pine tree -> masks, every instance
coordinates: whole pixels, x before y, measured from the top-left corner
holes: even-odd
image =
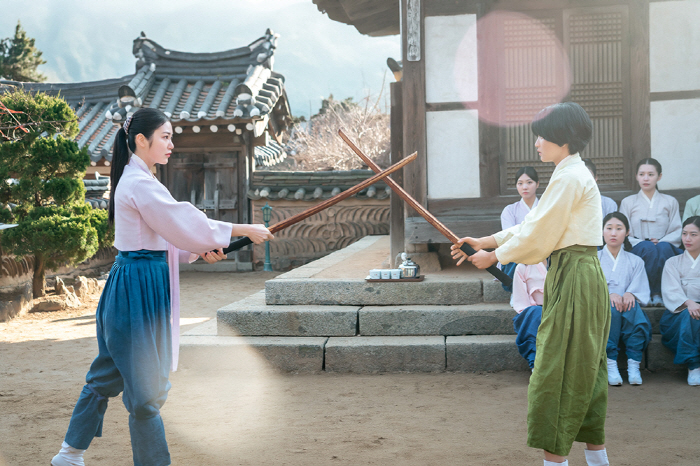
[[[47,78],[36,70],[39,66],[46,63],[41,57],[43,53],[35,48],[35,39],[29,38],[21,26],[20,22],[17,23],[14,37],[0,40],[0,77],[11,80],[26,82],[43,82]]]
[[[35,299],[45,294],[45,270],[78,263],[94,255],[98,248],[111,244],[111,232],[107,229],[107,212],[93,209],[84,201],[85,190],[82,180],[89,162],[87,151],[79,148],[74,139],[78,132],[77,120],[73,111],[63,99],[42,93],[31,94],[20,89],[0,94],[0,104],[14,113],[0,114],[0,126],[21,125],[28,131],[20,138],[0,138],[0,204],[14,207],[0,209],[0,222],[19,224],[14,228],[3,230],[0,241],[4,250],[17,256],[35,255],[33,290]]]

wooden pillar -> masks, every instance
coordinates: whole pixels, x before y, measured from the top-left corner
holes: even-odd
[[[403,112],[403,154],[410,154],[416,151],[418,156],[415,161],[404,168],[404,189],[421,204],[427,208],[427,172],[426,143],[426,104],[425,73],[424,0],[401,0],[402,28],[402,44],[403,76],[402,80]],[[407,215],[413,217],[418,215],[413,209],[407,208]],[[409,54],[409,42],[411,46],[411,54]]]
[[[626,181],[627,187],[634,190],[638,188],[635,179],[634,168],[637,160],[651,157],[650,114],[650,65],[649,0],[631,0],[629,9],[630,45],[630,89],[632,94],[630,111],[631,117],[631,137],[630,141],[631,153],[625,164]]]
[[[403,150],[403,112],[402,89],[402,82],[395,82],[390,84],[391,102],[390,129],[391,133],[391,164],[395,164],[402,159],[404,155]],[[392,191],[391,195],[390,210],[390,263],[392,267],[397,267],[396,256],[404,251],[405,231],[404,215],[405,216],[404,202],[397,194]],[[398,185],[403,187],[403,171],[401,170],[392,175],[392,178]]]

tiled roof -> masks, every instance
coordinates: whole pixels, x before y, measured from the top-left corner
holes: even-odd
[[[167,50],[143,34],[134,41],[133,52],[136,59],[136,73],[120,78],[94,82],[64,84],[20,83],[5,81],[5,84],[20,85],[34,91],[42,91],[63,96],[74,109],[79,119],[79,133],[76,139],[81,147],[86,147],[93,162],[105,159],[111,162],[111,152],[114,136],[126,117],[141,107],[159,108],[170,117],[173,123],[218,120],[228,125],[229,131],[239,128],[245,129],[248,122],[255,121],[259,123],[251,126],[256,137],[261,135],[273,117],[278,127],[286,127],[290,114],[284,87],[284,76],[272,71],[278,36],[268,29],[264,35],[247,46],[217,53],[191,53]]]
[[[251,181],[251,188],[248,192],[248,198],[254,200],[264,199],[277,200],[283,199],[290,200],[322,200],[334,196],[374,175],[371,170],[352,170],[348,171],[291,172],[273,171],[254,171]],[[391,190],[386,184],[380,181],[355,195],[359,199],[368,198],[385,199],[390,196]]]
[[[287,154],[283,146],[282,146],[274,140],[271,140],[266,146],[256,146],[254,149],[256,164],[267,167],[276,165],[286,159]]]

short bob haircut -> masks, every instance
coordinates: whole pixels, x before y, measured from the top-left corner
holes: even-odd
[[[592,124],[588,115],[581,106],[573,102],[564,102],[547,107],[539,112],[535,117],[532,123],[532,130],[535,135],[560,146],[568,145],[570,154],[580,153],[590,141],[592,134]]]

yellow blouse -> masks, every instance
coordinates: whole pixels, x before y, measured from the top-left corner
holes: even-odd
[[[567,157],[556,166],[549,183],[537,206],[526,215],[522,223],[493,235],[498,245],[495,252],[499,262],[505,264],[512,262],[533,265],[547,259],[553,251],[574,245],[595,246],[602,246],[602,211],[600,194],[596,182],[577,153]]]

